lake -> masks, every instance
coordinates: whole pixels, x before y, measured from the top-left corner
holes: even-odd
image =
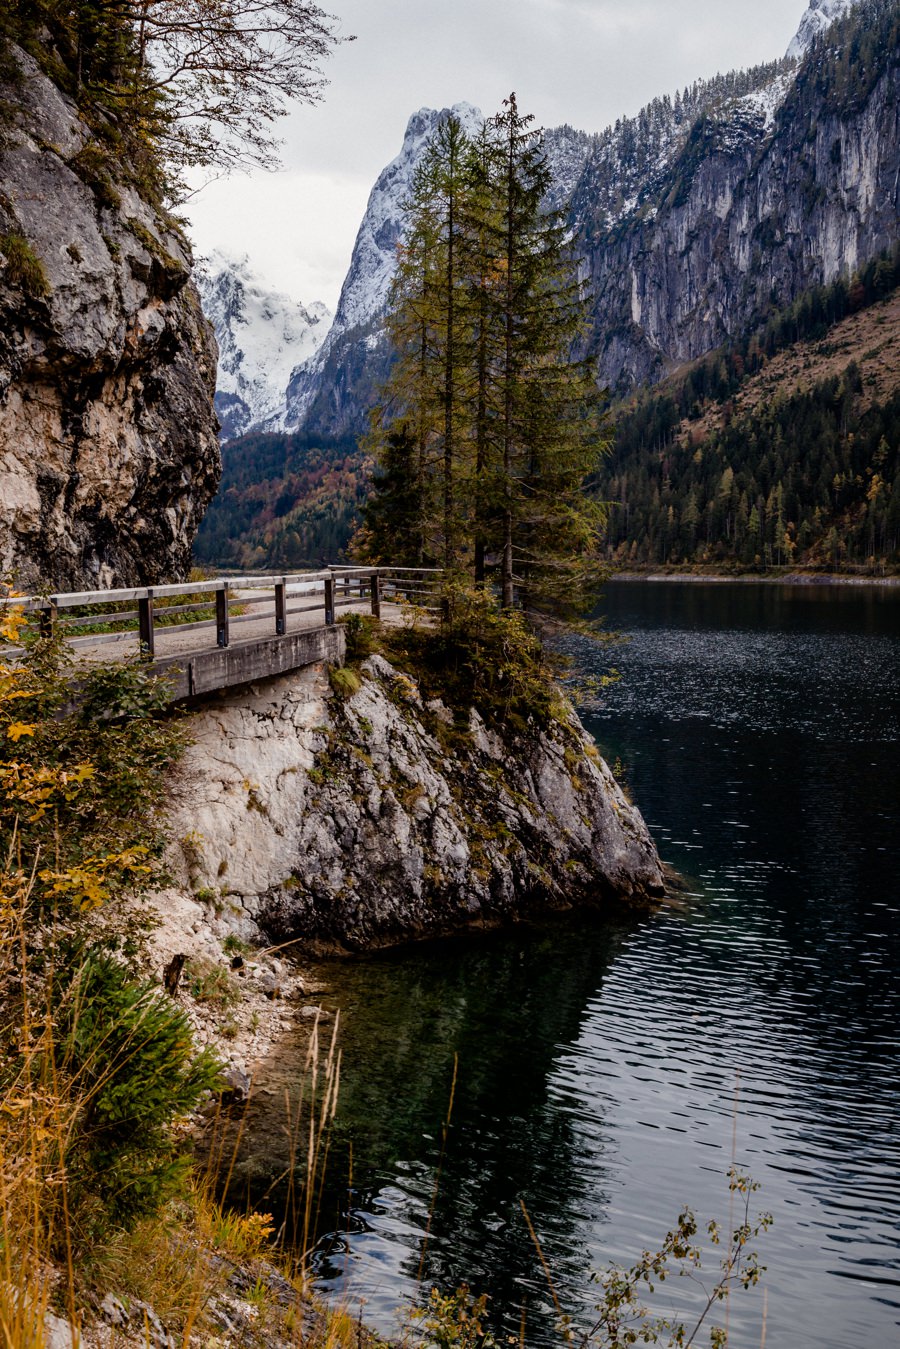
[[[702,1218],[728,1218],[727,1170],[734,1160],[759,1182],[758,1205],[774,1214],[774,1228],[757,1244],[767,1269],[761,1288],[731,1299],[730,1344],[759,1346],[765,1296],[768,1344],[796,1349],[866,1349],[897,1342],[900,1323],[900,1167],[898,1039],[900,981],[900,588],[719,583],[610,583],[603,603],[609,626],[630,638],[610,649],[575,640],[571,649],[582,672],[616,667],[622,678],[584,720],[642,808],[663,857],[685,877],[684,907],[630,922],[578,916],[326,966],[325,975],[344,1019],[342,1084],[316,1269],[320,1285],[386,1333],[396,1328],[395,1308],[423,1282],[449,1289],[462,1281],[490,1295],[493,1325],[536,1346],[554,1343],[554,1313],[547,1282],[520,1208],[526,1203],[562,1306],[585,1325],[591,1308],[590,1272],[657,1246],[686,1203]],[[689,1317],[698,1293],[676,1280],[662,1302]],[[442,1142],[455,1073],[451,1119]]]

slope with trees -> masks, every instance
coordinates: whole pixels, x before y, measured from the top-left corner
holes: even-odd
[[[629,565],[806,566],[830,570],[896,567],[900,555],[900,245],[851,276],[809,292],[746,339],[712,354],[618,409],[615,450],[602,475],[600,489],[611,505],[605,552],[609,561]]]

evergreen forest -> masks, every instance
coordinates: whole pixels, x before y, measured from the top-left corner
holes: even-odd
[[[209,507],[195,542],[194,553],[199,564],[243,570],[251,568],[319,568],[323,563],[345,560],[347,546],[360,521],[362,506],[370,489],[371,465],[358,449],[354,439],[334,440],[302,434],[252,433],[222,446],[223,471],[219,490]]]
[[[896,566],[900,560],[900,395],[895,378],[879,388],[873,372],[896,347],[896,294],[900,279],[899,245],[852,276],[806,293],[792,307],[771,317],[761,331],[702,360],[617,410],[614,453],[602,472],[601,490],[611,505],[605,550],[608,560],[627,565],[719,565],[752,568],[799,565],[831,570]],[[851,317],[868,310],[869,322],[854,345],[837,341]],[[764,383],[766,369],[777,353],[787,351],[790,358],[773,393]],[[811,355],[830,356],[837,369],[820,379],[805,374]]]
[[[894,310],[900,290],[900,245],[849,277],[805,293],[789,309],[773,314],[759,331],[612,409],[615,426],[612,454],[600,464],[598,495],[610,505],[604,543],[604,560],[631,566],[702,565],[748,569],[794,565],[834,570],[896,567],[900,561],[900,393],[870,389],[871,344],[897,346]],[[230,567],[315,567],[345,558],[371,489],[373,462],[352,440],[297,434],[250,434],[223,446],[223,483],[206,516],[194,549],[199,562]],[[807,351],[837,352],[848,321],[860,314],[870,319],[867,333],[847,340],[847,356],[826,379],[802,379]],[[797,367],[794,389],[741,406],[741,393],[763,378],[779,353]]]

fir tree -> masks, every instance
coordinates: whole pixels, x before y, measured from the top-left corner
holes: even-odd
[[[391,428],[400,418],[419,449],[414,490],[421,518],[431,523],[429,538],[418,560],[440,559],[448,569],[470,569],[476,581],[483,581],[489,556],[499,562],[503,605],[510,607],[516,594],[531,606],[582,596],[588,573],[594,568],[603,507],[585,492],[607,440],[599,395],[587,365],[573,360],[572,350],[584,326],[585,308],[559,220],[543,206],[551,182],[539,134],[519,111],[513,94],[472,145],[452,117],[440,127],[417,172],[408,208],[408,225],[393,291],[389,329],[397,356],[374,417],[370,446],[386,470],[391,454]],[[383,490],[395,491],[388,471],[378,483],[367,520],[369,556],[383,556]]]

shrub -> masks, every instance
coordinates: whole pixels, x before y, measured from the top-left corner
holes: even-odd
[[[223,1010],[237,1005],[241,999],[240,993],[230,974],[224,967],[204,958],[192,958],[186,963],[185,972],[191,996],[198,1002],[211,1004]]]
[[[377,648],[376,621],[371,615],[352,612],[342,617],[339,621],[344,630],[346,643],[346,659],[350,662],[362,661]]]
[[[385,635],[386,648],[412,670],[429,696],[440,696],[445,702],[464,708],[474,705],[485,718],[521,730],[531,719],[542,725],[562,715],[563,704],[551,661],[520,610],[501,609],[488,589],[453,583],[444,590],[444,620],[437,626],[415,625],[393,630]]]
[[[77,1103],[77,1118],[68,1136],[64,1160],[70,1221],[79,1235],[95,1237],[109,1227],[126,1227],[153,1211],[184,1181],[191,1160],[177,1148],[171,1127],[174,1121],[192,1111],[219,1080],[219,1065],[207,1050],[195,1053],[190,1028],[184,1013],[153,985],[134,981],[125,967],[107,955],[88,953],[72,969],[63,967],[52,981],[54,1071]]]
[[[93,907],[158,876],[164,840],[159,811],[166,792],[166,776],[186,744],[182,724],[166,712],[167,689],[135,663],[73,671],[61,646],[53,641],[29,641],[14,610],[0,613],[0,637],[27,641],[24,655],[16,665],[0,659],[0,846],[4,856],[40,862],[31,898],[36,908],[65,904],[67,914]]]

